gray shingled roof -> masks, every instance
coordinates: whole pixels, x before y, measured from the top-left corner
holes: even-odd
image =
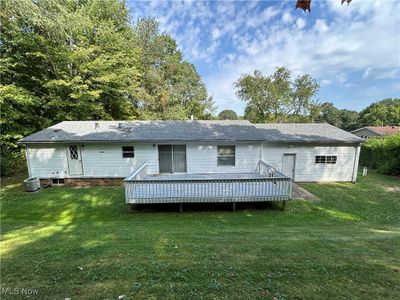
[[[248,121],[65,121],[21,139],[19,143],[78,141],[144,141],[152,142],[161,141],[259,141],[263,139],[258,133],[257,129]],[[94,127],[97,122],[98,128]]]
[[[332,143],[342,142],[347,143],[358,143],[364,140],[333,126],[326,124],[253,124],[247,121],[216,121],[211,121],[68,121],[62,122],[26,137],[18,142],[23,144],[34,143],[92,142],[101,141],[112,142],[125,141],[150,142],[173,141],[262,141],[280,143],[291,142],[305,143],[309,142]]]
[[[327,123],[286,123],[284,124],[272,123],[266,124],[254,124],[257,128],[261,130],[265,141],[273,143],[287,142],[294,143],[362,143],[364,140],[352,134]]]

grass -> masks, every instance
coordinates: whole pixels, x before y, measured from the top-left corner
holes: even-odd
[[[24,193],[19,179],[3,183],[1,205],[1,275],[2,299],[26,298],[26,295],[8,295],[4,288],[38,288],[38,299],[52,299],[70,297],[74,299],[115,299],[120,295],[126,295],[125,299],[150,298],[204,298],[289,299],[296,298],[319,299],[345,299],[354,298],[377,299],[400,299],[400,179],[371,173],[366,177],[360,177],[358,183],[304,184],[305,188],[321,198],[322,202],[291,201],[285,212],[275,209],[242,209],[236,212],[218,210],[177,212],[128,212],[124,202],[122,187],[65,188],[61,187],[46,189],[36,193]]]

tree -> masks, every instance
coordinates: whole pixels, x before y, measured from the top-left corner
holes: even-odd
[[[183,60],[183,55],[178,49],[175,41],[169,35],[160,33],[157,22],[152,19],[139,19],[135,27],[135,30],[139,45],[143,50],[141,56],[143,79],[140,86],[143,100],[141,104],[142,114],[143,118],[158,119],[186,119],[191,115],[199,119],[205,118],[213,111],[214,105],[211,97],[209,97],[205,86],[195,68],[193,64]]]
[[[358,112],[345,109],[339,109],[334,106],[333,103],[326,102],[319,105],[319,112],[318,116],[314,121],[321,122],[325,122],[345,130],[351,130],[357,127],[358,116]]]
[[[360,122],[363,126],[372,125],[378,126],[391,125],[400,125],[400,98],[388,98],[372,104],[363,110],[360,114]]]
[[[290,71],[285,67],[277,67],[273,75],[265,76],[259,71],[255,71],[253,75],[249,74],[242,75],[234,84],[238,98],[246,102],[245,117],[251,116],[250,120],[254,122],[264,122],[269,121],[282,122],[291,118],[299,118],[308,116],[313,106],[316,102],[315,97],[319,90],[319,85],[309,74],[300,75],[293,79]]]
[[[158,33],[158,23],[151,19],[131,25],[129,14],[124,1],[118,0],[63,1],[59,0],[22,0],[18,1],[4,0],[0,2],[0,22],[1,26],[0,45],[0,102],[2,106],[2,149],[2,163],[8,163],[6,157],[17,157],[16,153],[21,150],[15,143],[19,138],[63,120],[120,119],[156,118],[169,119],[187,119],[192,114],[199,118],[209,118],[213,108],[213,102],[194,66],[183,59],[175,41],[170,36]],[[7,173],[7,166],[0,171]]]
[[[238,117],[235,111],[231,110],[223,110],[218,114],[218,118],[221,120],[237,120],[238,118]]]

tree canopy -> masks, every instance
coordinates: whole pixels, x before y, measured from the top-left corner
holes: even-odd
[[[231,110],[223,110],[218,114],[218,118],[221,120],[237,120],[238,118],[238,116],[235,111]]]
[[[372,104],[360,112],[360,123],[367,125],[385,126],[386,125],[400,125],[400,98],[388,98]]]
[[[7,155],[17,155],[19,150],[15,142],[23,136],[63,120],[116,119],[186,119],[193,115],[199,119],[208,118],[213,110],[213,102],[193,64],[185,61],[174,40],[168,35],[160,32],[156,21],[152,19],[142,19],[132,25],[125,2],[118,0],[90,0],[86,1],[60,0],[23,0],[17,1],[1,0],[0,73],[1,78],[0,93],[2,136],[2,173]]]
[[[310,115],[313,107],[316,103],[315,97],[319,90],[319,84],[309,74],[300,75],[293,79],[291,71],[285,67],[277,67],[275,71],[272,75],[265,76],[261,72],[256,70],[253,74],[243,74],[234,84],[238,98],[246,102],[245,117],[254,122],[268,122],[266,121],[281,122],[287,121],[291,118],[298,119]]]
[[[315,117],[314,121],[319,122],[325,122],[345,130],[352,130],[358,128],[358,122],[359,116],[358,112],[350,110],[344,109],[339,109],[334,106],[333,103],[325,102],[317,107],[318,112],[316,117]]]

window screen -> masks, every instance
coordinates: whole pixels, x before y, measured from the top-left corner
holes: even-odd
[[[320,156],[315,156],[315,163],[318,164],[336,164],[337,160],[337,156],[333,156],[319,155]]]
[[[134,147],[132,146],[123,146],[122,149],[122,157],[125,158],[129,158],[134,157]]]
[[[218,146],[218,163],[217,161],[218,166],[235,166],[235,146]]]

